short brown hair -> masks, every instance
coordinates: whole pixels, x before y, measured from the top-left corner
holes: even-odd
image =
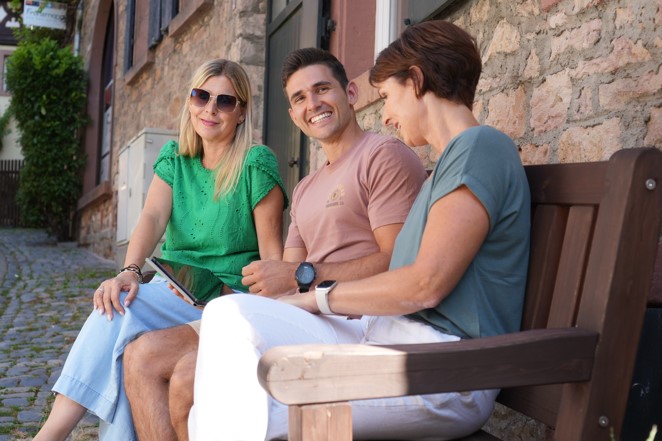
[[[410,77],[416,86],[417,97],[429,91],[442,98],[465,105],[471,110],[477,85],[481,72],[481,58],[475,39],[464,30],[447,21],[437,20],[424,22],[406,28],[400,37],[380,53],[369,74],[369,81],[373,86],[393,77],[402,83]],[[419,85],[410,68],[417,65],[423,73],[423,83]]]

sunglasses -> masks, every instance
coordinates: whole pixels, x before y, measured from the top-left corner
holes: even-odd
[[[216,98],[216,106],[219,111],[226,113],[233,113],[240,101],[235,96],[222,94],[216,95],[211,95],[208,91],[194,87],[191,91],[190,98],[191,103],[197,107],[205,107],[211,99]]]

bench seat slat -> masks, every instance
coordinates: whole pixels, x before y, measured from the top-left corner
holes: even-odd
[[[574,206],[570,208],[563,243],[563,249],[559,260],[557,276],[554,287],[553,301],[550,306],[550,312],[546,327],[567,327],[574,326],[577,310],[573,305],[578,305],[586,267],[586,259],[590,248],[596,210],[594,206]]]
[[[567,219],[567,208],[551,205],[540,205],[535,211],[532,222],[531,251],[529,269],[529,274],[536,274],[536,277],[529,277],[527,284],[527,296],[525,300],[525,306],[522,325],[522,329],[536,329],[546,327],[548,319],[549,310],[554,290],[554,282],[557,276],[558,262],[560,258]]]

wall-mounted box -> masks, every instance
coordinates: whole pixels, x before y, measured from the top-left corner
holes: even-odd
[[[177,140],[177,131],[153,128],[145,128],[137,135],[120,151],[118,161],[118,194],[116,244],[116,253],[115,258],[118,268],[123,267],[129,240],[136,226],[145,203],[146,195],[154,174],[153,165],[164,144],[170,140]],[[156,256],[160,254],[160,244],[155,251]]]

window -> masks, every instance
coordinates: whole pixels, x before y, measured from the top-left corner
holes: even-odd
[[[124,72],[129,82],[141,71],[153,62],[152,54],[149,52],[148,41],[148,32],[150,5],[149,0],[128,0],[126,8],[127,13],[124,45]]]
[[[420,22],[438,15],[442,10],[454,2],[455,0],[383,0],[377,1],[376,8],[375,51],[375,56],[390,43],[396,39],[406,26]]]
[[[98,156],[99,160],[98,167],[97,185],[103,182],[110,180],[111,156],[112,109],[113,101],[113,76],[114,42],[114,16],[110,13],[106,30],[101,68],[101,91],[99,115],[101,119],[101,129],[99,144],[100,148]]]
[[[144,0],[127,0],[126,13],[126,27],[124,41],[124,67],[125,81],[130,84],[137,76],[141,72],[153,63],[154,59],[153,51],[166,35],[173,37],[184,30],[189,23],[196,17],[201,15],[212,7],[213,0]]]
[[[451,4],[455,0],[417,0],[413,1],[407,1],[407,15],[405,16],[403,21],[405,25],[413,24],[421,22],[431,18],[437,15],[445,8]]]
[[[0,95],[8,95],[10,94],[7,88],[6,80],[7,68],[7,61],[10,54],[4,51],[0,51],[0,58],[2,65],[2,87],[0,91]]]
[[[167,34],[168,26],[173,18],[176,16],[179,10],[179,4],[178,0],[151,0],[149,6],[149,47],[150,49],[156,46],[162,39],[165,34]]]
[[[14,11],[11,7],[11,2],[8,0],[0,0],[0,45],[8,45],[15,46],[17,42],[13,35],[13,30],[21,26],[19,19],[22,11]]]

